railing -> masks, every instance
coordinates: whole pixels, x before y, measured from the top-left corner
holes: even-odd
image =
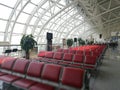
[[[0,45],[0,55],[6,55],[13,56],[22,57],[24,53],[22,50],[20,45]],[[36,51],[34,51],[37,55],[38,52],[42,50],[46,50],[47,45],[45,44],[39,44],[34,48],[36,49],[32,49]],[[54,51],[59,48],[62,47],[62,44],[58,45],[59,44],[53,44],[52,47],[53,52]],[[7,54],[9,53],[5,53],[6,50],[11,50],[11,53]],[[17,49],[17,52],[12,52],[13,49]]]

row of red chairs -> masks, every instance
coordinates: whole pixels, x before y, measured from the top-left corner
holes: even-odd
[[[66,67],[60,66],[62,65],[43,63],[45,62],[32,61],[24,59],[8,57],[0,57],[1,65],[0,76],[0,80],[1,80],[6,83],[10,85],[14,86],[20,89],[31,90],[81,90],[83,88],[85,76],[85,70],[80,68]]]
[[[57,52],[70,53],[76,54],[89,55],[93,55],[95,53],[102,53],[102,52],[106,46],[107,45],[86,45],[86,46],[72,47],[73,48],[63,49],[64,48],[57,49]]]
[[[106,45],[90,45],[88,46],[89,45],[80,47],[81,49],[81,50],[75,50],[74,48],[66,49],[58,49],[57,52],[47,51],[40,51],[38,55],[39,58],[37,60],[44,62],[54,63],[67,66],[81,67],[87,69],[85,68],[90,69],[96,69],[97,64],[101,63],[100,62],[100,59],[102,55],[104,50],[106,47]],[[91,52],[92,51],[93,54],[91,56]],[[83,49],[84,47],[84,50],[82,50]],[[90,52],[90,48],[91,50]],[[84,54],[85,53],[87,54]]]
[[[59,52],[45,51],[41,51],[39,54],[40,57],[36,60],[38,60],[42,62],[54,63],[66,66],[83,67],[81,68],[84,68],[95,69],[97,65],[97,61],[98,57],[96,56],[86,55],[84,58],[84,56],[79,54],[65,53]]]

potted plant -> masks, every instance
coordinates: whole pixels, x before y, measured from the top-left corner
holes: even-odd
[[[85,45],[85,41],[81,38],[78,38],[79,46],[81,45]]]
[[[73,45],[73,39],[67,39],[67,46],[70,47]]]
[[[37,46],[37,42],[35,41],[33,36],[32,35],[32,34],[28,35],[23,35],[23,36],[20,42],[21,47],[25,52],[25,58],[28,59],[30,58],[30,50],[33,49],[36,44]]]

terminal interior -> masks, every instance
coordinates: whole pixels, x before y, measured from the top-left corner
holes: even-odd
[[[120,0],[0,0],[0,54],[0,90],[119,90],[120,88],[120,52]]]

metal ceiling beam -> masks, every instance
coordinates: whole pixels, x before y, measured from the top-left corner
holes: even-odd
[[[78,0],[75,1],[69,4],[57,13],[48,20],[42,27],[38,35],[39,36],[42,31],[47,24],[54,18],[63,11],[73,5],[77,4],[78,2]],[[38,36],[37,40],[37,42],[39,38]]]
[[[45,4],[48,0],[43,0],[43,2],[41,2],[38,6],[34,8],[31,14],[28,18],[26,22],[26,27],[25,25],[23,32],[24,30],[23,34],[26,34],[26,31],[30,23],[30,22],[32,19],[34,15],[39,9],[41,6]]]
[[[10,36],[11,36],[9,40],[11,43],[11,41],[13,30],[15,26],[16,22],[18,19],[20,15],[23,10],[27,5],[30,1],[31,0],[27,0],[29,1],[26,1],[25,5],[22,7],[21,8],[20,12],[18,14],[15,19],[15,23],[14,21],[10,34]]]
[[[17,9],[17,8],[22,1],[23,0],[18,0],[15,5],[14,8],[11,13],[9,17],[9,20],[6,25],[4,37],[4,41],[7,41],[8,35],[8,30],[10,26],[11,21]]]
[[[77,31],[75,30],[74,29],[80,27],[82,25],[80,24],[71,29],[71,33],[70,31],[66,36],[69,36],[70,32],[71,34],[73,29],[74,30],[75,33]],[[107,21],[101,24],[103,24],[103,25],[107,23],[111,22],[115,20],[120,19],[120,17],[118,17]],[[100,26],[101,25],[97,25],[95,26],[94,26],[91,28],[85,31],[88,31],[92,29]]]
[[[35,30],[36,30],[37,26],[39,23],[39,22],[45,14],[46,13],[50,10],[51,10],[52,7],[56,5],[56,3],[53,3],[53,5],[48,7],[47,8],[43,13],[44,14],[40,14],[42,15],[35,21],[34,28],[33,28],[31,33],[34,34]],[[60,0],[57,0],[58,3]],[[50,1],[51,1],[52,0],[50,0]]]

